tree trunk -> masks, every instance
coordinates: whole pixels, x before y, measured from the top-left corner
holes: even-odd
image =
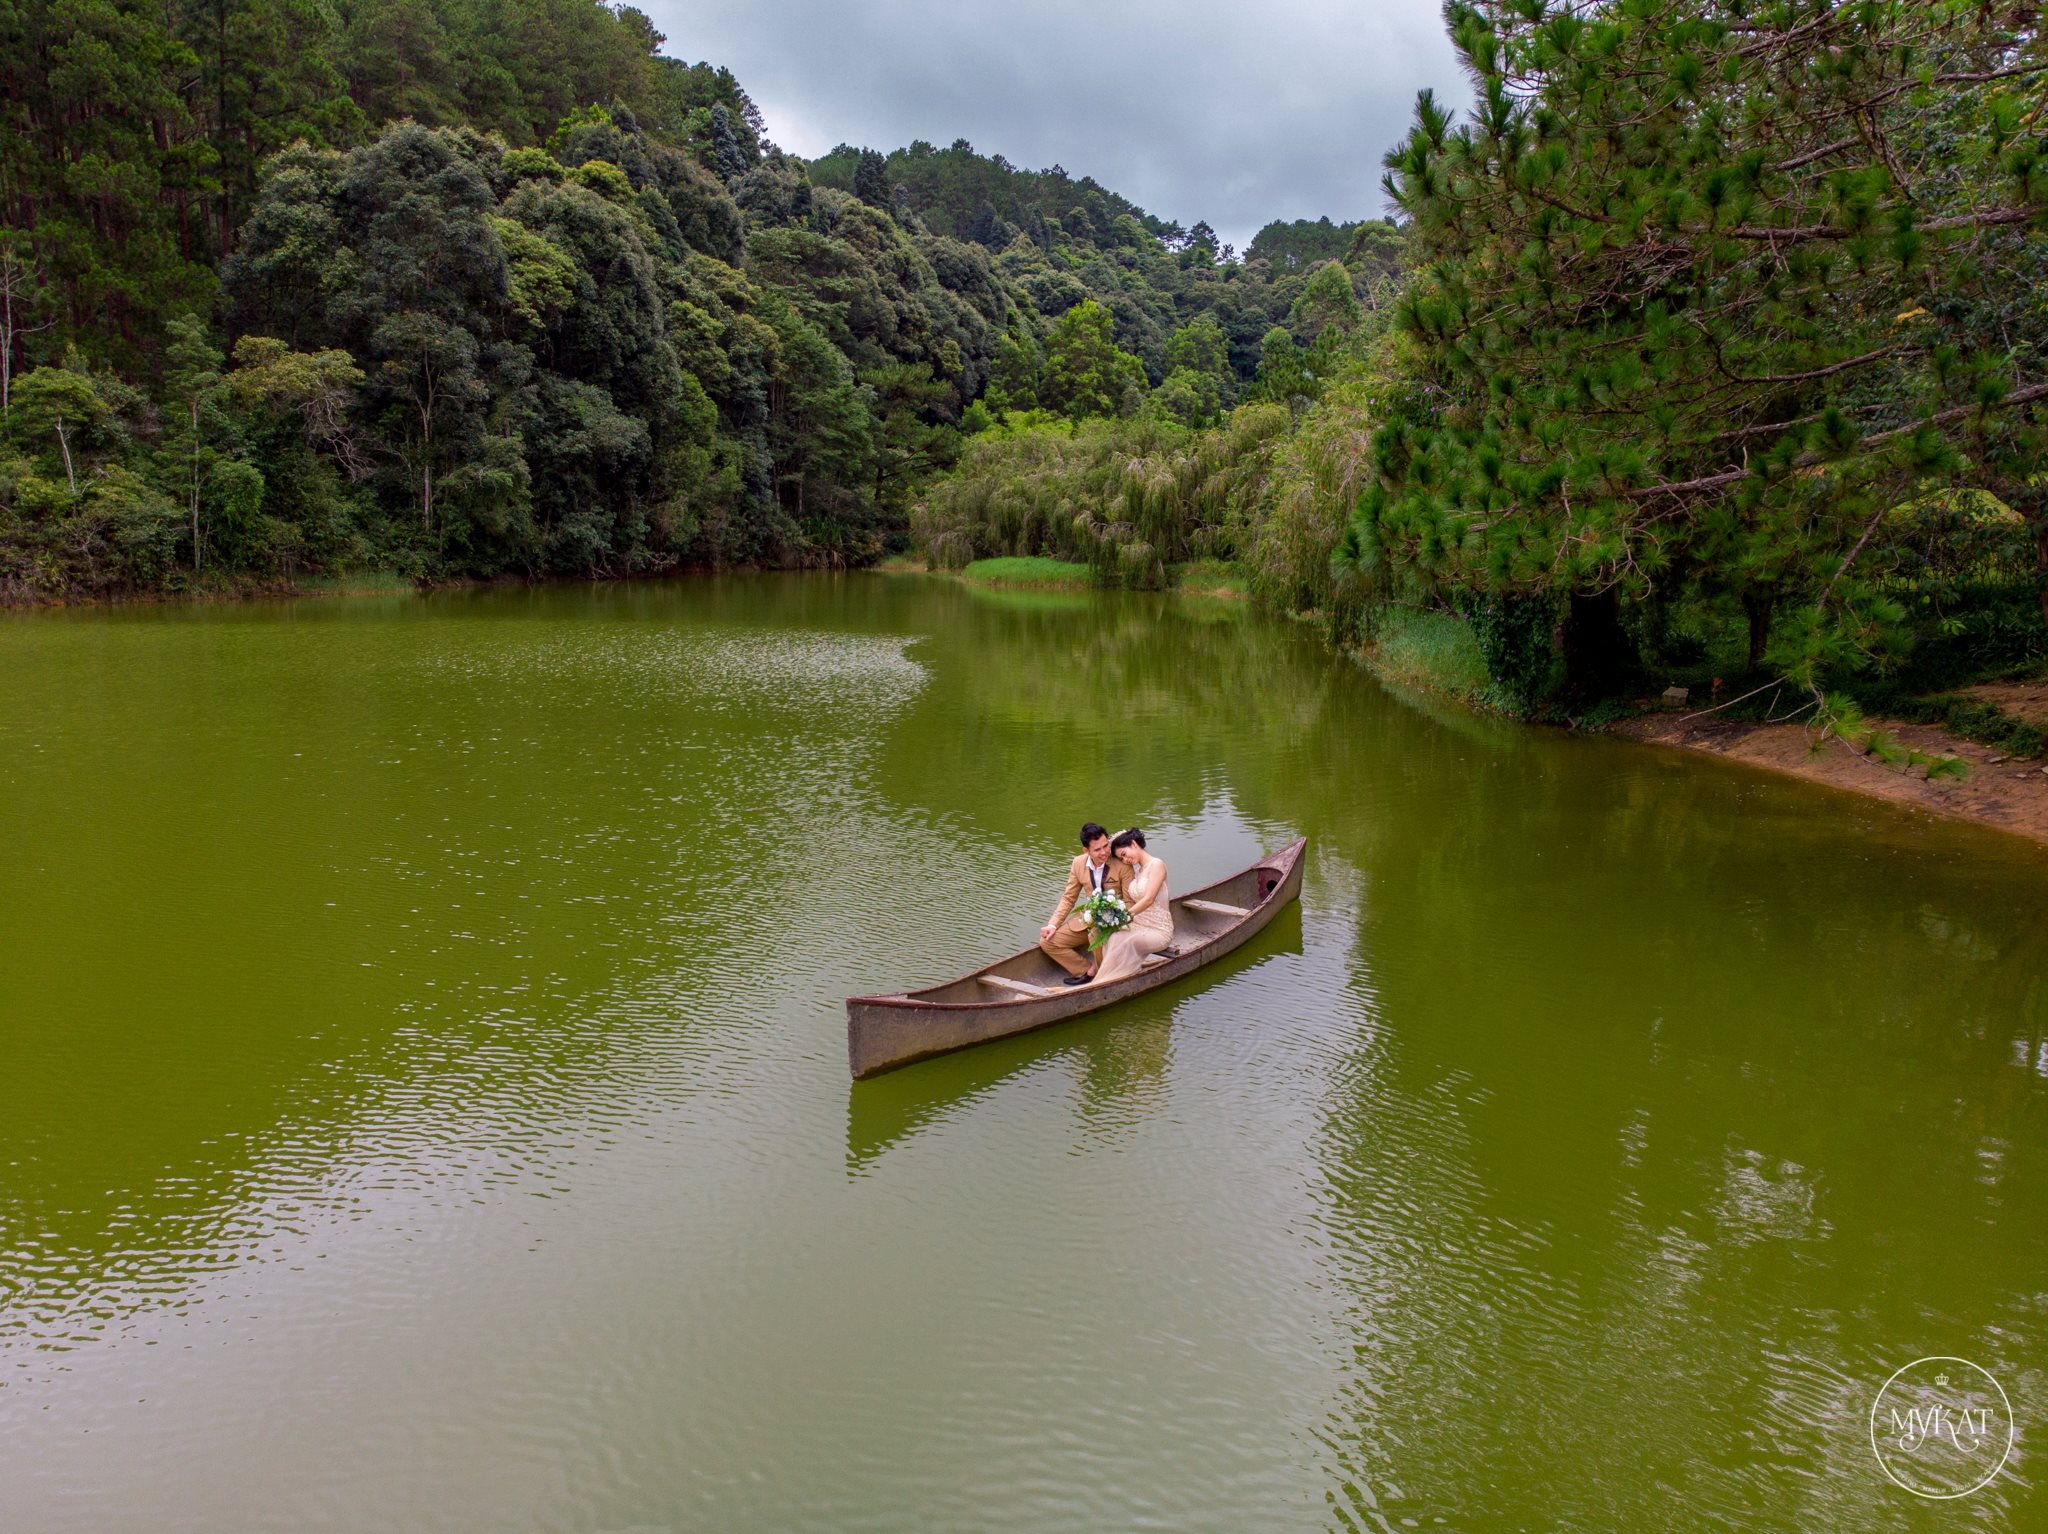
[[[76,481],[72,457],[70,453],[62,416],[58,415],[55,428],[60,445],[60,450],[66,471],[70,494],[76,496]]]
[[[201,566],[200,499],[198,420],[198,402],[196,392],[191,401],[192,461],[190,500],[191,531],[193,546],[193,568],[196,574]]]
[[[435,394],[435,378],[431,363],[422,368],[423,389],[417,400],[416,405],[422,429],[421,442],[422,482],[422,530],[431,536],[433,484],[432,480],[433,430]]]
[[[1633,644],[1620,621],[1617,589],[1594,594],[1574,593],[1570,596],[1562,637],[1565,664],[1564,693],[1575,701],[1593,701],[1613,695],[1626,687],[1636,670]]]
[[[1745,592],[1741,600],[1748,624],[1747,671],[1753,675],[1762,668],[1775,606],[1775,596],[1752,589]]]
[[[2042,610],[2044,624],[2048,624],[2048,516],[2036,521],[2035,528],[2037,555],[2037,573],[2040,603]]]

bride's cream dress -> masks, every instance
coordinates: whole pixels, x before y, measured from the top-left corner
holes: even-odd
[[[1145,958],[1170,945],[1174,936],[1166,867],[1163,861],[1155,859],[1130,883],[1129,896],[1132,904],[1144,898],[1155,879],[1159,882],[1158,898],[1127,927],[1109,937],[1094,983],[1099,984],[1121,979],[1140,972]]]

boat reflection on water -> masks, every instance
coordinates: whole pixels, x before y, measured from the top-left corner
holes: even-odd
[[[1022,1035],[940,1057],[849,1085],[845,1163],[849,1179],[863,1176],[891,1148],[956,1119],[1002,1084],[1036,1070],[1064,1069],[1074,1078],[1078,1134],[1088,1136],[1110,1131],[1149,1111],[1159,1101],[1173,1052],[1173,1021],[1180,1008],[1198,994],[1226,1007],[1233,983],[1274,960],[1304,953],[1301,904],[1292,901],[1240,950],[1180,980],[1106,1011],[1084,1015]]]

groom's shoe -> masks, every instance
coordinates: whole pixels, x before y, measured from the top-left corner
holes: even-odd
[[[1064,979],[1063,984],[1067,986],[1076,986],[1088,983],[1090,977],[1083,975],[1078,976],[1070,975]]]

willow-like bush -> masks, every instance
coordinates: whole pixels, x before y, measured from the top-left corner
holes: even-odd
[[[1383,331],[1348,346],[1317,402],[1300,411],[1267,402],[1242,404],[1213,429],[1192,429],[1153,416],[1073,422],[1019,412],[971,441],[952,474],[932,487],[912,516],[913,534],[934,568],[951,569],[983,557],[1046,556],[1091,565],[1105,584],[1150,585],[1164,581],[1166,567],[1199,558],[1240,564],[1255,599],[1284,611],[1324,610],[1347,637],[1358,629],[1357,605],[1385,599],[1384,585],[1349,575],[1341,591],[1333,583],[1333,555],[1372,476],[1371,440],[1380,419],[1411,382],[1404,365],[1411,342]]]
[[[971,558],[1039,555],[1092,564],[1114,583],[1145,585],[1163,580],[1163,566],[1197,558],[1234,558],[1238,538],[1250,525],[1244,510],[1259,500],[1272,452],[1291,420],[1285,407],[1263,404],[1240,407],[1218,428],[1196,431],[1159,418],[1101,419],[1070,423],[1034,413],[1018,413],[970,442],[953,474],[933,487],[912,517],[913,535],[933,565],[951,569]]]
[[[1264,603],[1289,612],[1331,608],[1333,600],[1332,562],[1339,543],[1372,476],[1371,442],[1374,432],[1397,392],[1410,386],[1402,365],[1410,345],[1402,336],[1385,333],[1345,358],[1316,405],[1300,414],[1275,448],[1257,499],[1239,507],[1240,525],[1235,539],[1253,594]]]

